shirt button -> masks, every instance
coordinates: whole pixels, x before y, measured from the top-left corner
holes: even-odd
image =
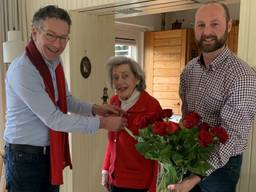
[[[115,144],[117,141],[117,139],[114,139]]]

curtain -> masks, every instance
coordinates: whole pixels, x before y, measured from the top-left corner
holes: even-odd
[[[26,1],[24,0],[0,0],[0,44],[1,42],[0,49],[0,93],[1,91],[0,98],[0,136],[2,139],[3,135],[4,125],[5,103],[5,93],[4,84],[5,74],[7,66],[3,62],[3,50],[2,43],[7,40],[7,32],[10,30],[20,30],[22,33],[22,37],[24,41],[27,41],[27,37],[28,37],[27,33],[26,24],[26,10],[25,12],[26,5]],[[3,141],[1,138],[0,140],[0,149],[1,149],[3,145]]]
[[[4,178],[2,174],[3,162],[2,163],[3,141],[3,135],[5,124],[5,83],[4,85],[5,79],[5,75],[7,67],[7,65],[3,63],[3,48],[2,44],[7,40],[7,32],[10,30],[20,30],[22,33],[22,37],[24,41],[27,41],[27,37],[28,37],[27,33],[26,24],[26,10],[25,12],[26,4],[26,0],[0,0],[0,55],[0,108],[0,179],[1,177],[0,184],[0,192],[1,192],[5,191],[5,187]]]

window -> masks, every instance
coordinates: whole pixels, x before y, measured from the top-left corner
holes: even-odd
[[[118,56],[125,56],[130,57],[137,61],[137,50],[136,41],[133,39],[120,38],[116,38],[115,49],[115,55]]]

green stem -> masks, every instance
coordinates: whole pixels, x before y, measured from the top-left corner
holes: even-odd
[[[125,131],[132,137],[136,140],[136,136],[133,134],[131,130],[130,130],[126,127],[124,127]]]

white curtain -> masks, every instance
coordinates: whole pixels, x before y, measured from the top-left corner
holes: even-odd
[[[5,120],[5,82],[6,64],[3,63],[3,45],[2,47],[3,42],[7,40],[7,31],[12,30],[19,30],[22,32],[22,36],[24,41],[27,41],[27,37],[26,20],[26,10],[25,12],[26,5],[26,1],[24,0],[0,0],[0,94],[0,148],[0,192],[4,192],[5,190],[5,180],[3,174],[2,176],[3,170],[2,172],[3,164],[2,154],[3,150],[3,136]]]
[[[7,31],[15,29],[16,30],[20,30],[22,33],[22,37],[24,41],[27,41],[27,37],[28,37],[27,33],[26,24],[26,10],[25,12],[26,5],[26,1],[24,0],[0,0],[0,93],[1,91],[0,98],[0,138],[4,137],[3,136],[4,125],[5,103],[5,94],[4,83],[6,68],[6,64],[3,63],[3,50],[2,43],[7,40]],[[3,141],[1,138],[0,140],[0,149],[1,149],[3,145]]]

